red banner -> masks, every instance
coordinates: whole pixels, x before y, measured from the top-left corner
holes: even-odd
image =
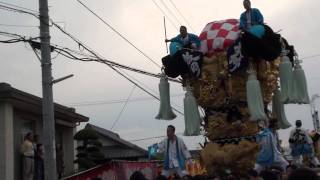
[[[76,175],[65,178],[63,179],[66,180],[90,180],[94,178],[100,178],[103,180],[129,180],[133,172],[138,171],[142,172],[147,179],[154,179],[157,175],[157,162],[140,162],[132,161],[134,162],[128,161],[112,161],[112,162],[87,170]]]

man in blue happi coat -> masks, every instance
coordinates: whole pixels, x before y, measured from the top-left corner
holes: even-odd
[[[276,137],[276,133],[275,131],[277,127],[277,121],[270,121],[269,127],[263,129],[257,136],[257,140],[260,145],[261,148],[256,161],[255,168],[256,171],[259,172],[263,170],[268,167],[275,166],[280,166],[284,170],[289,163],[285,160],[278,147],[278,141]]]
[[[171,125],[170,124],[167,128],[167,138],[160,142],[158,152],[163,152],[164,154],[164,162],[163,166],[162,175],[163,175],[168,178],[171,174],[176,173],[181,178],[189,174],[186,170],[185,163],[187,159],[191,162],[191,156],[183,140],[175,135],[175,127]]]
[[[264,20],[263,16],[259,10],[255,8],[251,8],[251,4],[250,0],[244,0],[243,3],[243,5],[246,10],[246,11],[241,14],[240,19],[240,26],[239,28],[243,30],[248,30],[254,25],[263,25],[264,21]]]
[[[200,40],[198,36],[194,34],[189,33],[187,32],[187,28],[185,26],[181,26],[180,29],[180,34],[175,37],[171,39],[166,39],[165,42],[175,42],[180,44],[184,47],[186,48],[199,49],[200,47]]]

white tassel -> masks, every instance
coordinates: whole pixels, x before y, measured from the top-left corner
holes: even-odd
[[[173,112],[170,103],[170,95],[168,79],[164,73],[162,73],[162,75],[160,79],[159,87],[160,97],[160,107],[158,115],[157,114],[156,119],[171,120],[175,118],[176,116]]]
[[[293,101],[293,96],[294,92],[292,88],[293,86],[293,76],[292,65],[289,58],[285,55],[283,56],[282,57],[281,63],[279,66],[280,85],[281,91],[281,101],[285,104],[289,103]]]
[[[185,128],[184,135],[187,136],[195,136],[200,135],[200,126],[201,118],[199,112],[197,103],[195,98],[192,93],[190,85],[187,83],[185,96],[184,101],[184,110]]]
[[[272,111],[273,117],[275,117],[277,119],[278,123],[278,127],[281,129],[286,129],[292,126],[291,125],[289,122],[288,122],[286,117],[283,103],[281,101],[281,91],[280,93],[279,89],[276,89],[273,95],[272,102]]]
[[[300,104],[309,104],[310,102],[309,96],[308,93],[307,84],[305,74],[300,64],[300,62],[297,58],[295,61],[295,65],[293,73],[293,87],[294,91],[293,98],[293,102]]]
[[[257,81],[256,73],[253,69],[252,66],[248,72],[249,74],[248,79],[246,83],[246,88],[247,100],[250,116],[250,120],[255,121],[261,120],[265,120],[266,118],[266,113],[265,115],[263,100],[261,92],[260,84],[258,80]]]

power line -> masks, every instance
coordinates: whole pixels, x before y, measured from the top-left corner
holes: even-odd
[[[143,87],[139,85],[131,79],[125,75],[125,74],[111,65],[107,63],[101,61],[93,60],[87,60],[90,61],[95,61],[103,63],[107,65],[112,69],[125,78],[129,81],[134,84],[142,90],[156,99],[160,101],[160,99],[159,98],[143,88]],[[60,29],[63,33],[67,35],[80,45],[84,47],[84,48],[95,56],[96,56],[96,58],[100,59],[100,58],[96,53],[91,50],[70,34],[65,31],[58,25],[54,23],[53,24]],[[15,34],[11,33],[3,32],[0,31],[0,35],[2,32],[3,34],[12,36],[17,37],[21,37],[22,39],[18,41],[15,39],[13,39],[13,40],[18,42],[23,41],[29,42],[33,49],[35,49],[36,46],[40,46],[40,43],[29,40],[28,41],[24,39],[23,38],[22,36]],[[183,115],[184,115],[183,113],[173,107],[171,108],[180,114]],[[65,50],[58,48],[60,50],[59,52],[61,55],[64,50],[65,52]],[[70,54],[69,52],[70,58],[77,58]],[[37,38],[39,38],[38,36]],[[10,41],[9,43],[11,43]],[[51,48],[52,50],[52,47]],[[54,48],[53,49],[54,51]]]
[[[169,21],[174,28],[178,31],[179,30],[177,26],[175,24],[171,19],[172,18],[169,18],[163,10],[155,1],[156,0],[152,0],[152,1],[156,6],[162,13],[165,17],[168,17],[166,18],[170,20]]]
[[[195,31],[189,22],[183,15],[179,9],[177,7],[172,0],[169,0],[170,2],[179,14],[188,25],[192,30],[192,31],[196,32]]]
[[[99,60],[101,59],[99,55],[88,47],[89,46],[84,45],[81,41],[76,38],[69,33],[67,32],[57,24],[55,23],[51,20],[53,26],[57,27],[61,32],[68,36],[74,41],[78,43],[79,47],[81,46],[86,50],[96,57]],[[112,69],[129,81],[134,84],[142,90],[151,96],[160,101],[160,98],[159,98],[151,93],[135,82],[127,76],[111,65],[105,62],[101,62],[107,65]],[[16,12],[29,14],[39,19],[38,15],[36,15],[32,13],[17,9],[13,8],[8,8]],[[179,113],[179,114],[184,115],[183,113],[176,109],[177,108],[172,107],[172,109]],[[100,62],[102,61],[93,60],[87,60],[90,61],[95,61]],[[82,4],[79,0],[78,0],[80,4],[81,3]],[[92,13],[94,13],[93,11]]]
[[[154,64],[160,68],[162,67],[151,58],[141,50],[135,45],[131,42],[118,31],[114,28],[108,23],[93,11],[87,6],[79,0],[76,0],[84,7],[95,16],[106,25],[117,34],[128,43],[138,51],[144,56],[148,59]]]
[[[69,106],[73,106],[77,107],[82,106],[101,105],[105,105],[114,104],[122,103],[126,102],[126,99],[120,99],[116,100],[109,100],[91,101],[85,101],[81,102],[65,103]],[[129,100],[127,101],[132,102],[138,102],[142,101],[157,100],[151,97],[141,97],[139,98],[132,98]],[[170,97],[179,97],[185,95],[183,94],[175,94]]]
[[[2,42],[5,43],[12,43],[23,42],[27,42],[37,39],[41,38],[39,37],[33,37],[27,38],[24,36],[19,35],[14,33],[10,33],[2,31],[0,31],[0,35],[10,37],[14,39],[7,40]]]
[[[133,77],[126,73],[125,74],[135,80],[135,81],[140,83],[141,84],[145,86],[145,88],[146,88],[153,92],[153,93],[157,93],[156,92],[145,84]],[[179,107],[182,108],[173,102],[171,102],[172,104],[173,105],[177,107]]]
[[[101,59],[96,53],[87,46],[82,43],[77,39],[74,37],[69,33],[64,30],[58,25],[55,23],[52,24],[59,29],[62,32],[68,36],[74,41],[78,43],[80,45],[86,50],[95,56],[96,56],[97,59]],[[138,84],[122,73],[117,69],[111,65],[106,63],[103,64],[109,65],[108,66],[119,74],[126,79],[137,86],[139,88],[151,96],[159,100],[160,102],[160,99],[159,98],[148,91],[146,90]],[[184,115],[183,113],[178,110],[174,108],[171,108],[174,110],[179,113],[179,114]]]
[[[320,54],[314,54],[316,55],[307,56],[299,59],[302,59],[300,60],[304,59],[308,59],[316,57],[319,57],[320,55]]]
[[[128,103],[128,102],[132,95],[136,87],[135,85],[134,85],[130,93],[123,106],[115,121],[114,121],[110,130],[112,130],[117,122],[118,122],[123,112],[126,107],[126,106]]]
[[[162,75],[149,72],[139,69],[135,68],[125,65],[120,64],[110,60],[104,59],[98,59],[95,57],[91,55],[83,53],[78,51],[72,50],[68,48],[57,45],[51,44],[52,45],[54,50],[58,52],[57,53],[62,55],[68,58],[73,60],[77,60],[87,62],[97,62],[106,64],[110,64],[112,66],[123,69],[131,71],[145,75],[158,78],[161,78],[161,76]],[[168,78],[168,80],[174,82],[181,83],[180,81],[173,78]],[[30,43],[34,46],[40,47],[40,43],[36,42],[32,42]],[[78,57],[72,54],[73,53],[82,56],[84,57]]]
[[[142,74],[147,75],[153,77],[159,78],[162,76],[159,74],[157,74],[149,72],[142,70],[117,63],[106,59],[102,59],[92,58],[92,56],[88,55],[81,54],[83,55],[81,56],[85,56],[89,58],[79,58],[75,56],[72,55],[64,50],[60,48],[55,48],[61,51],[63,52],[58,52],[61,54],[66,57],[70,59],[82,61],[89,62],[89,61],[93,61],[97,62],[111,65],[115,67],[131,71]],[[181,83],[180,81],[172,78],[168,78],[168,80],[174,82]],[[64,52],[68,54],[61,53]]]
[[[182,24],[176,16],[164,2],[165,1],[161,0],[160,1],[162,4],[167,10],[171,15],[171,16],[175,17],[174,18],[180,25],[181,27]]]
[[[15,12],[19,13],[26,14],[33,16],[39,19],[40,19],[39,16],[38,12],[36,15],[35,13],[24,10],[19,9],[10,7],[9,6],[1,5],[0,4],[0,9],[8,11]]]
[[[26,10],[31,11],[35,13],[39,14],[39,12],[32,9],[27,8],[20,6],[8,3],[4,2],[1,2],[0,0],[0,4],[4,4],[5,5],[14,7]]]
[[[29,28],[33,28],[37,27],[37,28],[40,26],[27,25],[23,25],[9,24],[0,24],[0,26],[11,27],[18,27]]]
[[[105,59],[98,59],[94,56],[77,51],[64,47],[55,44],[51,44],[52,51],[56,51],[58,56],[60,54],[70,59],[88,62],[97,62],[101,63],[108,64],[115,67],[124,69],[152,77],[161,78],[161,76],[162,75],[149,72],[139,69],[117,63],[116,62]],[[40,48],[40,43],[35,41],[31,41],[32,39],[36,39],[40,37],[32,38],[27,40],[22,36],[17,34],[0,31],[0,35],[2,35],[15,38],[16,39],[12,39],[9,41],[5,41],[2,43],[13,43],[22,41],[30,43],[33,48],[38,49]],[[173,78],[168,78],[168,80],[174,82],[181,83],[180,81]],[[82,58],[78,57],[72,54],[73,53],[82,56],[84,57]],[[22,38],[21,40],[18,38]]]

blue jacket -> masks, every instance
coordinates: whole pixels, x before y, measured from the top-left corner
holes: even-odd
[[[176,42],[182,44],[183,46],[187,45],[191,43],[195,43],[198,49],[199,47],[200,49],[200,40],[198,36],[194,34],[188,33],[188,36],[189,40],[187,44],[184,44],[183,42],[180,33],[179,35],[175,37],[170,40],[172,42]]]
[[[263,24],[264,20],[263,16],[258,9],[254,8],[251,8],[251,25]],[[247,19],[246,12],[248,11],[246,11],[242,13],[240,17],[240,29],[246,29],[247,31],[248,27],[247,23]]]

